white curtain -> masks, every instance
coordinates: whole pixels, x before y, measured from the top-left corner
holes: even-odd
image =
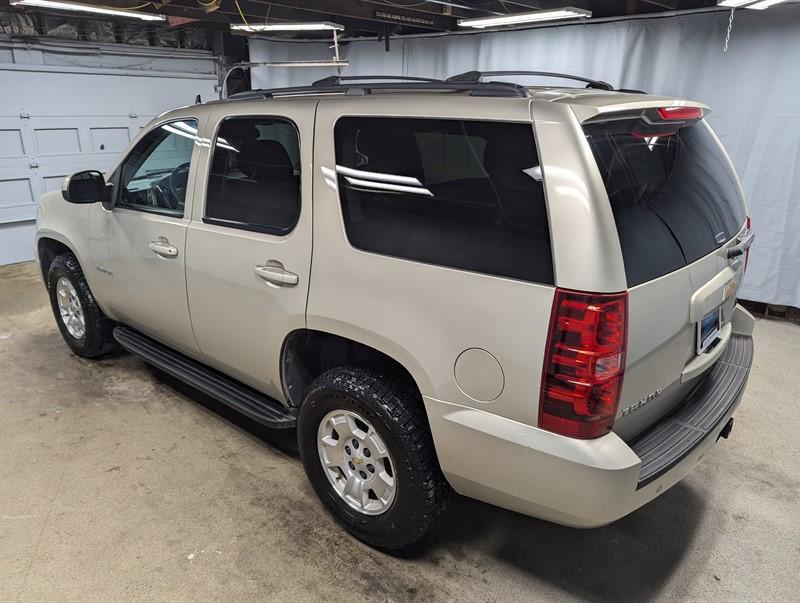
[[[443,77],[470,70],[524,69],[572,73],[607,81],[618,87],[641,89],[652,93],[700,100],[713,108],[709,120],[731,156],[745,189],[756,236],[740,298],[800,307],[800,6],[786,5],[759,11],[737,9],[728,52],[722,52],[729,18],[727,12],[598,23],[587,23],[514,31],[451,36],[392,39],[390,52],[385,52],[381,41],[354,41],[342,47],[342,56],[351,62],[344,75],[380,74]],[[329,43],[281,42],[251,39],[251,61],[268,61],[331,58]],[[260,68],[253,71],[253,87],[299,86],[332,74],[332,69],[293,68]]]

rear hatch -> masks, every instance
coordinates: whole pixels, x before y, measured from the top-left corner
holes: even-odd
[[[726,348],[731,334],[731,320],[746,261],[745,247],[749,244],[745,203],[734,169],[699,108],[677,106],[604,114],[583,122],[583,129],[605,186],[614,216],[622,252],[629,293],[626,364],[614,431],[628,441],[671,411],[683,400]]]

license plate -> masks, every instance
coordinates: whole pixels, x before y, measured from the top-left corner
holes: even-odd
[[[709,347],[717,338],[721,323],[721,308],[716,308],[704,316],[697,324],[697,354],[703,354]]]

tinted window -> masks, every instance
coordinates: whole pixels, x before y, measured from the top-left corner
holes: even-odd
[[[150,132],[139,141],[123,163],[120,170],[120,195],[118,204],[129,208],[183,215],[190,163],[194,143],[197,139],[197,122],[193,120],[184,120],[161,125]]]
[[[298,133],[294,125],[287,120],[267,117],[253,118],[230,118],[221,123],[214,147],[206,201],[205,221],[235,227],[281,234],[291,231],[297,221],[300,211],[300,170]]]
[[[548,224],[539,162],[531,124],[424,119],[348,117],[338,120],[335,130],[338,181],[347,235],[352,245],[367,251],[444,266],[549,284],[554,283]]]
[[[602,175],[616,221],[629,287],[648,281],[680,268],[710,253],[735,235],[745,223],[745,212],[734,174],[721,148],[703,123],[695,123],[664,135],[645,135],[640,133],[642,123],[637,119],[585,125],[584,129]]]

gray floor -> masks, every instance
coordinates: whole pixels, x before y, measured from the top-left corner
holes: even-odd
[[[71,355],[59,336],[34,264],[0,267],[0,601],[188,600],[518,600],[551,599],[800,601],[800,419],[800,326],[760,319],[756,329],[756,361],[731,439],[714,448],[689,477],[649,505],[609,527],[591,531],[572,530],[462,499],[430,545],[404,560],[380,554],[349,538],[334,524],[315,499],[290,442],[251,425],[191,391],[167,381],[137,358],[123,355],[93,363]]]

